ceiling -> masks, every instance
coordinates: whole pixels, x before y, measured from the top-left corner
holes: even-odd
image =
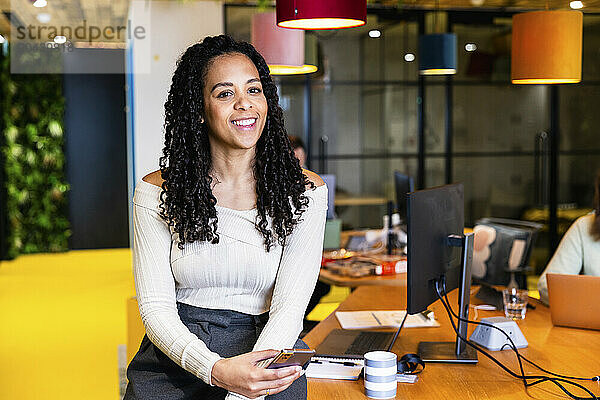
[[[496,9],[519,10],[533,10],[537,9],[542,10],[547,8],[554,10],[567,10],[571,8],[569,6],[570,0],[476,0],[402,0],[398,1],[387,0],[368,2],[388,6],[396,6],[400,3],[404,7],[433,8],[438,7],[442,9]],[[585,7],[581,11],[588,12],[600,12],[600,0],[582,0]],[[481,4],[479,7],[475,4]]]
[[[0,16],[0,33],[6,37],[10,37],[10,27],[9,16],[16,16],[23,26],[32,25],[36,27],[41,26],[55,27],[68,26],[74,28],[81,25],[85,19],[87,26],[93,25],[99,27],[116,26],[122,26],[126,24],[128,9],[130,0],[47,0],[47,6],[39,8],[33,6],[33,1],[27,0],[0,0],[0,8],[3,12]],[[41,22],[36,18],[40,14],[46,14],[50,15],[50,21],[46,23]]]
[[[83,20],[86,20],[88,26],[93,25],[101,27],[114,26],[124,26],[127,21],[127,14],[130,0],[47,0],[47,6],[42,8],[32,6],[33,0],[0,0],[0,8],[3,12],[0,16],[0,33],[10,39],[10,25],[8,17],[12,15],[17,17],[23,25],[44,26],[68,26],[75,27],[81,25]],[[421,8],[428,9],[438,8],[443,9],[476,9],[480,10],[493,9],[503,9],[509,11],[531,9],[569,9],[569,0],[381,0],[379,1],[369,1],[369,7],[378,8],[390,8],[399,7],[407,9]],[[583,12],[600,12],[600,0],[582,0],[585,6]],[[49,14],[51,20],[45,24],[36,19],[41,13]],[[255,5],[256,1],[235,1],[227,0],[225,3]],[[474,6],[472,2],[482,2],[482,6]],[[175,2],[193,1],[195,0],[170,0]],[[121,42],[125,40],[114,38],[114,42]]]

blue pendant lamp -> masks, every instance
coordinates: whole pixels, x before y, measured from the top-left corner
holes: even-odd
[[[456,74],[457,68],[457,39],[455,34],[449,33],[443,33],[439,34],[432,34],[424,35],[419,38],[419,73],[422,75],[447,75]]]

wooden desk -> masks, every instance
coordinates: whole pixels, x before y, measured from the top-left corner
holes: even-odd
[[[534,386],[526,392],[521,381],[513,378],[483,355],[479,354],[479,363],[474,365],[428,364],[416,384],[399,383],[397,399],[555,399],[569,398],[550,382]],[[596,331],[569,328],[555,327],[551,323],[549,309],[532,299],[537,310],[528,310],[526,319],[518,323],[529,343],[529,348],[519,350],[521,354],[551,371],[573,376],[592,377],[600,372],[600,332]],[[405,288],[389,287],[384,290],[371,286],[360,286],[339,306],[340,310],[404,309],[406,304]],[[455,339],[446,313],[441,303],[437,302],[430,307],[441,324],[441,328],[406,328],[400,334],[392,350],[400,355],[416,351],[419,341],[450,341]],[[363,380],[351,381],[308,379],[308,400],[327,399],[365,399]],[[332,329],[340,328],[335,315],[331,314],[302,339],[313,349],[320,344]],[[501,352],[490,352],[516,372],[518,368],[514,355],[509,349]],[[585,381],[580,383],[599,396],[600,387],[596,382]],[[479,318],[501,315],[500,311],[479,311]],[[457,308],[457,290],[449,296],[453,310]],[[526,373],[540,373],[536,369],[524,363]],[[588,396],[573,389],[576,395]],[[469,323],[469,336],[474,329]]]
[[[367,285],[368,286],[406,286],[407,273],[391,275],[384,275],[380,276],[374,275],[356,278],[338,275],[331,272],[322,267],[319,276],[319,280],[324,283],[331,285],[346,287],[355,287]]]
[[[406,286],[406,273],[392,275],[376,276],[367,276],[359,278],[354,278],[335,274],[323,268],[320,269],[319,280],[324,283],[331,285],[346,287],[356,287],[364,285],[395,286]],[[364,235],[366,231],[341,231],[341,243],[345,244],[351,235]]]

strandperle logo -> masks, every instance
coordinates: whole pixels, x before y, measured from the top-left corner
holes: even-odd
[[[129,19],[126,25],[101,27],[93,25],[88,25],[87,20],[83,20],[82,24],[74,27],[66,26],[29,25],[16,27],[16,37],[18,40],[45,41],[53,41],[57,36],[64,37],[69,41],[84,41],[88,42],[103,41],[122,41],[136,39],[145,39],[146,35],[146,30],[144,26],[133,26]]]
[[[49,9],[46,17],[40,18],[41,13],[36,15],[27,8],[31,5],[21,0],[11,0],[11,26],[10,55],[11,73],[30,74],[46,73],[50,74],[93,73],[122,73],[132,65],[132,60],[136,59],[136,73],[149,73],[152,62],[152,36],[151,25],[152,3],[145,0],[114,0],[122,4],[111,14],[93,12],[84,7],[79,7],[79,12],[73,12],[74,15],[65,15],[58,13],[50,18],[53,10]]]

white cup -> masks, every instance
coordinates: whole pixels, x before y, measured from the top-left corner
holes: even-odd
[[[375,351],[364,354],[364,377],[365,393],[367,397],[374,399],[390,399],[396,397],[397,385],[396,379],[397,367],[397,357],[395,353],[383,351]]]

